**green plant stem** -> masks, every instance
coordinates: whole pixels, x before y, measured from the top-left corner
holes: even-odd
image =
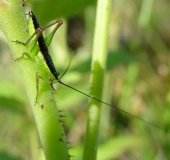
[[[110,15],[111,4],[111,0],[98,0],[97,9],[94,40],[93,45],[92,70],[91,81],[91,85],[92,83],[90,95],[99,99],[102,99],[103,85],[105,68],[106,64],[107,51],[108,39],[108,30]],[[86,128],[85,142],[84,147],[83,159],[86,160],[96,160],[99,129],[100,119],[101,103],[94,100],[90,99],[88,110],[88,116]]]
[[[24,57],[24,58],[16,62],[21,72],[22,78],[28,95],[37,126],[41,142],[40,146],[35,146],[35,150],[39,147],[44,150],[44,155],[45,153],[46,160],[64,160],[69,159],[69,156],[66,144],[65,137],[63,133],[63,130],[56,104],[52,100],[54,99],[49,82],[48,83],[48,78],[52,76],[44,63],[36,61],[32,61]],[[27,22],[24,11],[22,5],[22,0],[0,0],[0,27],[5,35],[12,52],[15,59],[21,56],[23,52],[29,53],[29,46],[25,46],[17,44],[11,41],[18,40],[24,42],[29,38],[29,34],[24,30],[28,28],[27,26]],[[36,78],[39,82],[38,102],[35,106],[35,98],[37,93],[36,84]],[[41,75],[41,78],[37,78],[36,74]],[[36,71],[37,66],[39,67],[40,71]]]

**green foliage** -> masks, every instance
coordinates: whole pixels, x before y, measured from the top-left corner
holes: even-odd
[[[169,34],[168,15],[170,6],[170,2],[159,0],[152,3],[145,0],[141,1],[114,1],[110,20],[109,37],[107,68],[105,75],[105,80],[103,100],[107,102],[112,102],[113,105],[139,116],[167,130],[167,132],[157,129],[147,124],[120,112],[103,105],[99,144],[98,159],[145,159],[149,160],[156,159],[169,159],[170,155],[169,130],[170,125],[169,120],[170,115],[169,108],[170,104],[169,83]],[[57,67],[62,75],[69,60],[69,54],[74,53],[71,66],[68,72],[63,78],[64,82],[87,93],[89,90],[89,79],[91,56],[91,49],[93,30],[94,25],[89,27],[89,24],[94,24],[95,15],[90,13],[95,13],[95,1],[83,1],[73,0],[76,2],[71,4],[71,1],[35,1],[28,1],[43,27],[51,21],[60,17],[68,18],[58,32],[51,45],[50,52]],[[16,68],[16,62],[12,59],[8,49],[4,43],[4,38],[0,36],[1,40],[0,49],[0,125],[0,141],[2,145],[0,147],[0,159],[6,160],[11,159],[42,159],[41,147],[38,138],[32,114],[27,100],[22,81]],[[70,146],[74,147],[69,151],[71,155],[76,156],[71,159],[77,160],[82,158],[84,133],[86,120],[87,104],[87,98],[63,86],[58,84],[55,96],[57,100],[58,107],[64,111],[61,113],[67,117],[63,118],[68,141],[74,142]],[[84,17],[84,22],[85,32],[83,38],[83,43],[74,50],[68,49],[68,45],[66,45],[67,25],[69,18],[77,14]],[[13,40],[26,39],[17,34]],[[19,57],[23,51],[18,50],[18,54],[15,58]],[[78,33],[75,25],[74,33],[81,37]],[[13,27],[20,23],[18,19]],[[22,33],[26,29],[23,27]],[[26,9],[31,10],[27,6]]]
[[[41,0],[43,1],[35,0],[29,0],[29,1],[31,4],[32,8],[35,12],[35,13],[40,21],[42,25],[45,24],[50,21],[59,17],[69,17],[79,13],[82,13],[83,10],[85,10],[85,8],[96,3],[96,0],[87,0],[89,1],[83,0],[74,0],[70,1],[68,0],[62,1],[58,0],[52,1],[54,0]],[[47,8],[52,10],[55,12],[47,12]]]

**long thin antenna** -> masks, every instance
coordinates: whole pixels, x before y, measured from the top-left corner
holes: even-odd
[[[85,93],[81,91],[66,84],[60,81],[58,81],[59,83],[65,86],[78,92],[86,96],[95,100],[104,104],[113,108],[117,109],[117,110],[129,115],[138,119],[144,122],[157,128],[161,129],[165,130],[159,126],[156,125],[151,123],[152,122],[149,122],[139,117],[128,112],[123,110],[108,103],[102,101],[96,98]]]
[[[71,55],[70,58],[69,63],[66,69],[62,75],[61,75],[59,79],[61,80],[61,78],[65,75],[69,68],[71,63]]]

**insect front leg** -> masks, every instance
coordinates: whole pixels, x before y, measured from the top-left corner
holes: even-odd
[[[36,95],[34,103],[35,106],[38,102],[39,88],[40,85],[38,84],[40,83],[39,80],[43,78],[37,73],[39,72],[36,72]]]
[[[51,87],[53,90],[54,92],[55,90],[53,84],[54,84],[54,80],[51,78],[49,78],[49,82]]]

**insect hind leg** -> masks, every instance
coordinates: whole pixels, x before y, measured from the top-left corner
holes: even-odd
[[[34,61],[32,57],[26,52],[23,52],[22,56],[19,57],[14,60],[17,61],[18,61],[22,59],[26,56],[31,60]]]

